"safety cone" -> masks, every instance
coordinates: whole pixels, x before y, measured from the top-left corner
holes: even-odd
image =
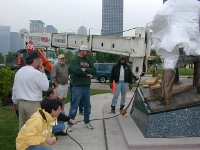
[[[17,61],[17,65],[21,65],[22,63],[21,57],[19,56],[18,55]]]
[[[113,80],[112,86],[111,93],[114,94],[114,92],[116,85],[115,81]]]

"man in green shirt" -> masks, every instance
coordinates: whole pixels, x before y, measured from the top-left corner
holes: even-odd
[[[75,119],[75,118],[80,101],[82,102],[84,109],[84,119],[85,127],[91,129],[93,129],[92,125],[90,123],[91,103],[90,105],[90,89],[92,74],[93,76],[96,72],[96,69],[93,64],[87,57],[89,54],[89,50],[87,46],[83,45],[82,45],[79,50],[78,55],[74,56],[71,60],[70,63],[70,67],[72,71],[71,75],[72,93],[72,99],[70,105],[69,115],[68,115],[71,119]],[[72,124],[70,123],[68,123],[69,127],[67,131],[72,132]]]

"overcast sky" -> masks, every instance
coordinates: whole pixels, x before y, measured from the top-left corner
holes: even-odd
[[[0,0],[0,25],[11,26],[11,32],[19,32],[20,29],[25,28],[29,30],[29,26],[30,22],[29,20],[41,20],[47,25],[52,25],[60,32],[71,31],[68,29],[74,30],[78,30],[79,27],[83,25],[89,30],[89,28],[95,28],[90,30],[92,34],[96,34],[100,33],[100,29],[102,28],[102,0]],[[156,13],[161,8],[163,4],[163,0],[124,0],[124,30],[136,27],[144,27],[147,23],[151,21]],[[132,31],[124,33],[124,35],[133,35]]]

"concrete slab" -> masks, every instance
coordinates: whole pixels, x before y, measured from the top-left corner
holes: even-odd
[[[132,150],[167,150],[165,149],[176,150],[180,149],[189,150],[195,150],[200,149],[200,137],[193,137],[173,138],[145,138],[129,114],[130,112],[130,108],[129,108],[126,115],[124,116],[118,116],[117,118],[123,134],[123,137],[120,138],[122,138],[124,137],[128,145],[128,147],[130,150],[134,149]],[[126,105],[130,100],[132,96],[133,93],[129,92],[127,94],[127,98]],[[111,109],[105,106],[103,107],[108,109],[109,110],[104,110],[104,113]],[[109,143],[113,141],[107,138],[107,143]],[[107,131],[107,124],[106,120],[105,123],[106,131]],[[106,137],[107,136],[109,136],[110,132],[106,132]],[[110,102],[109,102],[105,105],[110,105]],[[111,118],[110,121],[112,121]]]
[[[82,148],[68,136],[59,136],[56,144],[51,146],[52,150],[81,150],[83,147],[83,150],[126,150],[130,149],[139,150],[164,150],[168,149],[179,150],[195,150],[200,149],[200,137],[184,138],[144,138],[143,134],[140,131],[137,126],[129,115],[130,111],[129,107],[128,112],[125,116],[120,116],[110,119],[106,119],[102,120],[103,116],[105,118],[113,116],[112,114],[109,114],[110,110],[110,106],[113,94],[108,93],[107,94],[103,94],[91,96],[91,103],[92,107],[91,112],[91,119],[98,119],[100,120],[91,121],[92,126],[93,124],[94,129],[92,130],[85,128],[83,121],[74,126],[74,131],[68,134],[77,141],[82,147]],[[127,98],[126,105],[130,100],[134,92],[127,92]],[[76,114],[76,120],[83,120],[83,115]],[[68,115],[69,108],[69,104],[65,104],[65,111]],[[118,100],[117,113],[119,113],[119,102]],[[105,128],[103,123],[103,122],[105,123]],[[106,139],[104,138],[106,134]]]
[[[84,127],[84,122],[80,122],[76,125],[73,128],[73,132],[68,132],[68,134],[78,142],[82,146],[83,150],[106,150],[106,143],[105,138],[104,127],[102,117],[103,119],[102,113],[102,109],[105,103],[106,103],[111,100],[109,95],[112,95],[108,93],[109,94],[103,94],[91,96],[91,103],[92,107],[91,112],[90,119],[101,119],[99,120],[91,121],[92,126],[93,124],[94,129],[88,129]],[[58,140],[57,140],[56,144],[51,146],[52,150],[81,150],[81,147],[68,136],[58,136]],[[65,105],[65,110],[66,114],[68,114],[70,105],[69,104],[69,103]],[[81,115],[77,114],[76,119],[77,121],[82,120],[83,120],[83,115]],[[67,123],[66,126],[67,128]]]

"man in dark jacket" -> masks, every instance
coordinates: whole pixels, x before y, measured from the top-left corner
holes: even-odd
[[[118,59],[118,63],[114,65],[111,72],[110,83],[110,88],[112,89],[113,84],[112,86],[113,80],[114,80],[116,84],[115,90],[113,96],[111,107],[111,113],[115,113],[115,106],[117,105],[117,101],[120,93],[121,91],[121,97],[120,110],[123,109],[126,97],[126,96],[128,85],[129,82],[129,87],[130,91],[132,89],[132,85],[133,81],[132,72],[130,67],[126,62],[126,57],[121,55],[119,61]],[[136,78],[137,80],[137,77]]]
[[[65,129],[65,125],[64,122],[66,122],[66,121],[71,123],[75,125],[76,123],[77,125],[77,121],[69,118],[66,114],[65,116],[65,112],[63,110],[58,117],[58,121],[56,125],[54,126],[53,127],[52,133],[57,136],[66,136],[67,134],[67,133],[62,131]],[[49,88],[46,93],[46,97],[41,103],[41,107],[43,110],[45,102],[46,101],[56,99],[58,99],[58,93],[56,89],[54,88]]]

